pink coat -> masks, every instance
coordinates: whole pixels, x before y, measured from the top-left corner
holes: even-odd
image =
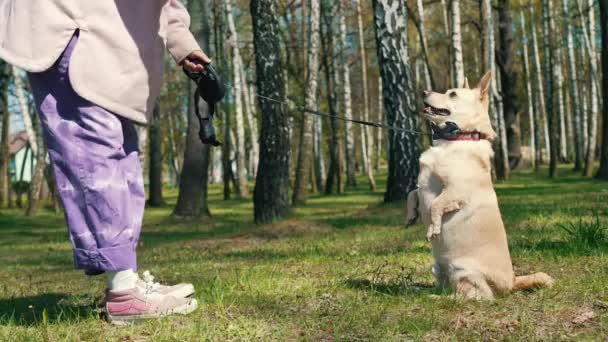
[[[72,86],[80,96],[115,113],[140,123],[145,123],[161,88],[164,62],[164,48],[166,47],[178,63],[195,50],[201,49],[189,30],[190,18],[186,10],[178,0],[0,0],[0,58],[30,72],[41,72],[53,65],[60,55],[76,30],[80,31],[78,42],[71,58],[69,74]]]

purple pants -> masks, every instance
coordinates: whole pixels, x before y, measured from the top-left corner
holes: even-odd
[[[75,34],[57,62],[45,72],[29,74],[32,90],[41,121],[58,189],[65,211],[65,217],[74,251],[75,267],[90,275],[129,269],[137,270],[136,249],[141,229],[145,200],[142,171],[138,156],[137,137],[134,124],[88,101],[76,94],[71,86],[68,75],[70,57],[78,38]]]

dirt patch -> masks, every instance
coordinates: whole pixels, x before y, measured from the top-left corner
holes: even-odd
[[[243,237],[251,237],[268,240],[284,238],[300,237],[310,235],[318,235],[330,233],[333,227],[318,222],[312,221],[291,219],[285,221],[279,222],[261,227],[256,231],[243,235]]]

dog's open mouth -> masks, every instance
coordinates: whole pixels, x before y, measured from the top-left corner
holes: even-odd
[[[434,107],[425,102],[424,104],[423,113],[430,115],[444,116],[448,116],[452,114],[451,113],[448,109]]]

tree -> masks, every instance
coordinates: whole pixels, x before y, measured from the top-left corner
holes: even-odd
[[[460,20],[460,0],[451,0],[450,13],[451,11],[451,36],[452,58],[452,62],[454,73],[452,83],[453,88],[461,87],[465,82],[462,47],[462,40]]]
[[[351,92],[350,69],[346,52],[347,49],[346,20],[344,13],[344,4],[343,0],[338,0],[339,12],[339,26],[340,44],[339,57],[342,74],[342,96],[344,115],[347,120],[352,119],[352,101]],[[346,187],[356,187],[355,159],[355,145],[353,131],[353,124],[348,120],[345,124],[345,143]]]
[[[320,11],[319,0],[310,0],[310,14],[309,41],[307,64],[307,72],[305,98],[305,105],[307,109],[313,110],[317,108],[318,71],[319,43]],[[309,115],[303,115],[300,133],[300,142],[299,151],[296,169],[296,176],[292,201],[294,205],[301,205],[305,204],[308,196],[307,187],[309,183],[311,166],[312,152],[312,143],[313,137],[312,126],[313,122]]]
[[[165,204],[164,203],[162,192],[162,155],[161,132],[161,110],[158,100],[155,104],[153,111],[152,121],[149,127],[149,136],[150,140],[149,147],[149,194],[148,205],[154,207],[159,207]]]
[[[513,169],[517,167],[521,159],[521,136],[518,117],[519,105],[517,101],[516,87],[517,85],[517,74],[515,68],[514,54],[512,45],[513,39],[512,29],[511,8],[510,0],[500,0],[498,8],[499,20],[499,34],[500,48],[497,54],[497,59],[501,75],[500,79],[502,92],[504,124],[506,129],[508,149],[509,168]]]
[[[321,40],[323,47],[323,67],[325,71],[325,80],[327,100],[330,114],[334,117],[330,118],[331,132],[329,148],[329,164],[324,191],[326,194],[337,193],[341,193],[341,186],[342,180],[341,175],[342,169],[340,157],[341,146],[340,139],[340,126],[336,118],[339,104],[339,72],[336,61],[341,45],[336,43],[340,41],[339,32],[334,29],[335,23],[335,19],[338,13],[341,2],[340,0],[337,5],[328,0],[321,1],[321,7],[323,27],[322,33],[323,39]]]
[[[557,123],[554,102],[555,93],[554,82],[556,78],[554,64],[555,60],[554,55],[554,45],[552,41],[552,34],[554,26],[552,16],[552,5],[550,0],[542,0],[542,9],[544,44],[544,64],[546,105],[549,129],[550,162],[549,169],[549,174],[552,179],[557,176],[557,156],[558,136]]]
[[[596,178],[601,179],[608,180],[608,0],[599,0],[600,6],[600,19],[602,42],[602,51],[601,56],[602,70],[603,100],[604,98],[603,113],[602,145],[601,154],[600,167],[596,175]]]
[[[406,24],[405,9],[403,3],[390,0],[373,0],[374,23],[375,29],[377,52],[383,84],[384,104],[388,124],[405,129],[417,129],[417,124],[413,84],[409,68],[407,49]],[[384,196],[384,202],[392,202],[405,199],[408,193],[415,188],[419,167],[418,161],[420,153],[419,145],[416,136],[408,133],[391,130],[389,134],[389,144],[388,153],[389,159],[387,189]]]
[[[210,154],[210,145],[203,145],[199,138],[199,121],[194,111],[193,95],[194,91],[192,82],[189,82],[188,101],[188,123],[183,168],[180,178],[180,182],[178,198],[174,213],[175,217],[191,219],[203,216],[210,216],[207,200],[208,180],[208,169]],[[187,4],[192,17],[193,24],[191,30],[204,50],[209,51],[210,28],[207,14],[210,8],[209,0],[191,1]],[[201,111],[203,116],[209,115],[208,105],[201,101]]]
[[[543,160],[543,156],[542,145],[549,152],[550,146],[549,141],[547,120],[546,119],[546,111],[543,79],[541,66],[536,27],[534,23],[535,18],[533,0],[528,0],[528,7],[530,12],[533,55],[533,67],[534,81],[532,91],[533,89],[534,102],[537,109],[535,116],[536,123],[535,128],[535,140],[537,141],[538,145],[535,158],[535,165],[536,171],[538,171]],[[540,138],[542,134],[543,139]],[[541,145],[541,139],[543,143]]]
[[[285,99],[285,89],[282,72],[283,68],[279,53],[280,47],[276,9],[274,0],[251,0],[250,9],[252,17],[257,79],[257,88],[261,96],[258,98],[261,114],[260,157],[254,192],[254,214],[255,222],[259,224],[271,222],[275,219],[285,217],[289,210],[289,201],[288,197],[289,183],[290,145],[288,112],[285,105],[269,100],[267,98]]]
[[[494,25],[492,14],[491,0],[483,0],[483,30],[485,34],[484,40],[486,47],[484,50],[488,56],[484,57],[486,68],[490,70],[493,76],[491,82],[491,87],[492,95],[490,98],[490,108],[493,108],[494,115],[492,117],[492,122],[498,133],[498,139],[494,144],[494,149],[497,151],[495,161],[495,169],[497,178],[503,180],[508,179],[509,173],[508,152],[506,136],[506,129],[504,124],[503,107],[503,99],[500,94],[496,75]]]
[[[357,19],[358,24],[357,28],[359,44],[359,55],[361,63],[361,69],[363,100],[362,120],[369,121],[369,95],[368,84],[367,61],[367,56],[366,52],[361,9],[361,5],[359,0],[355,0]],[[363,166],[364,171],[368,179],[369,184],[371,191],[375,190],[376,185],[373,173],[372,161],[373,141],[369,127],[365,126],[361,126],[361,146]]]
[[[33,129],[36,136],[36,140],[40,142],[36,156],[36,163],[28,192],[28,201],[25,213],[26,216],[33,216],[37,212],[41,198],[41,191],[45,182],[44,171],[46,167],[46,161],[47,151],[42,136],[42,129],[40,120],[35,120],[37,121],[35,125],[33,119]]]
[[[241,81],[243,64],[240,52],[238,35],[234,21],[234,17],[231,2],[231,0],[224,0],[224,7],[226,12],[228,41],[232,50],[233,84],[234,89],[235,125],[236,136],[235,145],[236,169],[236,191],[239,197],[243,198],[249,195],[248,185],[246,176],[245,147],[245,132],[243,110],[242,81]]]
[[[597,133],[599,106],[599,83],[597,79],[599,72],[597,67],[596,48],[595,21],[594,0],[588,0],[587,5],[588,6],[586,18],[582,8],[581,1],[577,1],[579,8],[579,13],[582,19],[583,34],[586,50],[588,51],[590,71],[590,107],[588,133],[588,138],[584,170],[584,175],[590,177],[593,173],[593,166],[596,154]]]
[[[582,170],[584,152],[583,147],[584,145],[582,131],[582,124],[581,119],[582,117],[577,78],[577,71],[576,58],[574,50],[574,45],[573,30],[571,22],[571,18],[569,18],[569,0],[562,0],[562,9],[567,42],[567,60],[570,82],[570,98],[571,110],[574,122],[574,136],[575,142],[574,146],[575,158],[575,165],[574,170],[578,172]]]
[[[537,108],[535,110],[534,97],[532,89],[532,84],[528,52],[528,40],[525,16],[523,8],[520,11],[520,18],[523,38],[522,47],[522,55],[524,71],[528,109],[528,117],[530,136],[531,161],[534,169],[536,166],[536,160],[535,158],[537,146],[536,132],[537,126],[535,121]]]
[[[10,75],[8,71],[9,66],[4,61],[0,60],[0,113],[2,116],[2,128],[0,144],[0,208],[4,203],[4,201],[8,200],[10,191],[9,186],[10,181],[9,176],[10,150],[10,114],[8,110],[8,84],[10,79]]]

